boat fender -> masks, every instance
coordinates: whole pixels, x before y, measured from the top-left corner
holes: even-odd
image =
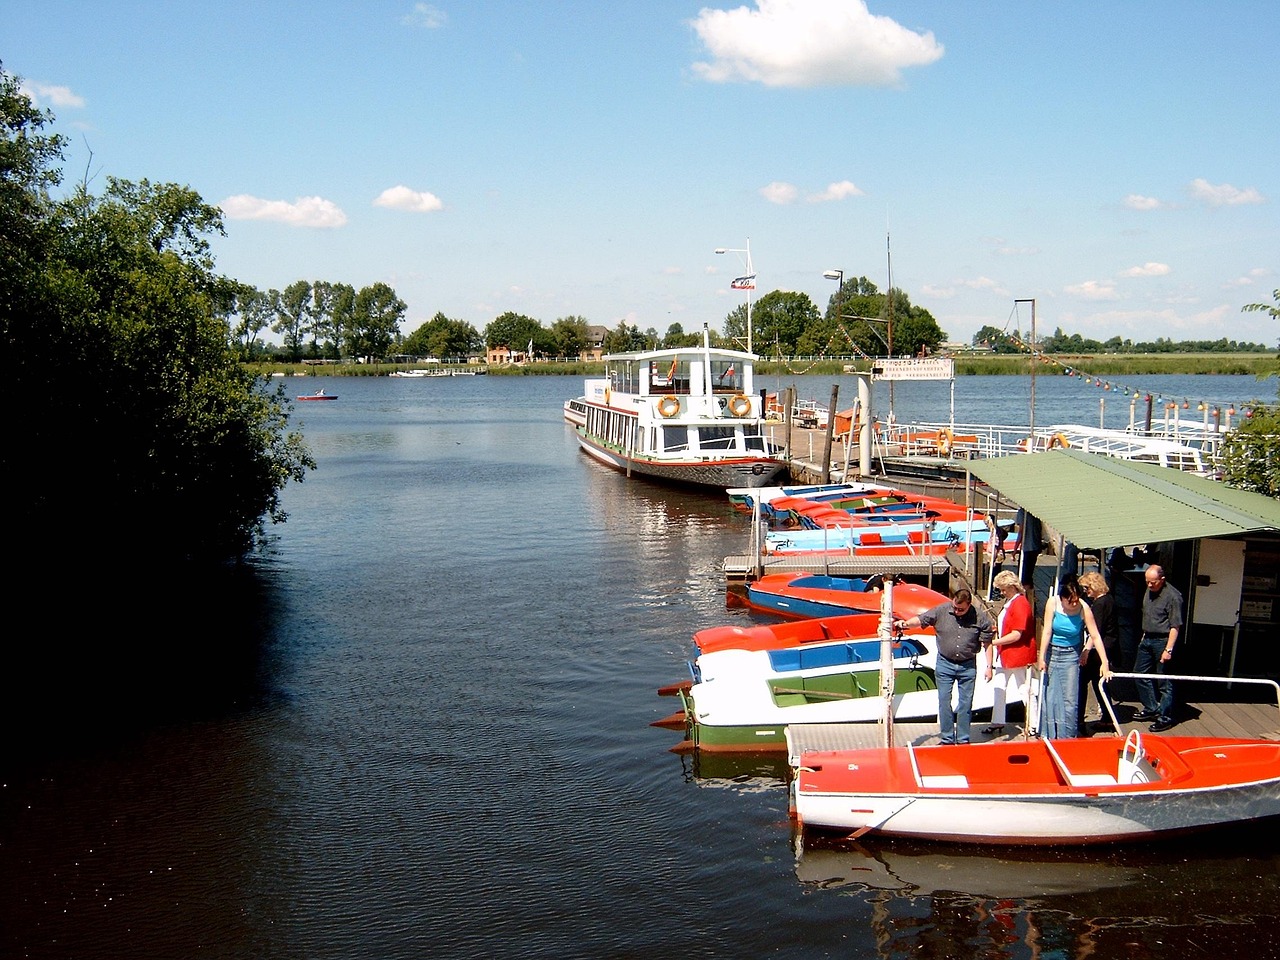
[[[675,396],[667,395],[662,398],[658,404],[658,411],[663,417],[668,418],[675,416],[680,411],[680,402]]]
[[[1048,449],[1052,449],[1056,447],[1067,448],[1071,446],[1070,442],[1066,436],[1060,432],[1054,434],[1048,444]]]
[[[611,399],[611,390],[607,385],[604,390],[604,402],[606,406],[610,405]]]
[[[750,413],[751,409],[751,403],[749,398],[744,395],[739,394],[734,396],[728,403],[728,408],[731,414],[737,417],[743,417]]]
[[[945,457],[949,457],[951,453],[954,441],[954,435],[950,428],[945,428],[939,432],[937,444],[939,455]]]

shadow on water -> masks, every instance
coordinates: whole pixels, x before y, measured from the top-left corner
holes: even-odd
[[[272,569],[266,563],[245,563],[222,567],[191,569],[127,569],[82,571],[68,579],[73,584],[24,635],[15,635],[2,654],[6,690],[0,710],[10,747],[0,761],[5,766],[31,763],[116,742],[122,734],[141,733],[166,725],[228,716],[264,705],[278,695],[276,654],[271,640],[277,607]]]

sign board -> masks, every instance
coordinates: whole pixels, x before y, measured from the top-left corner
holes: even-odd
[[[925,358],[882,359],[876,361],[872,371],[875,379],[887,381],[901,381],[950,380],[954,379],[954,359],[947,357]]]

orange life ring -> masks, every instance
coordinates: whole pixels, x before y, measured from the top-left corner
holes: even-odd
[[[1066,436],[1060,432],[1054,434],[1048,442],[1047,449],[1052,449],[1056,447],[1067,448],[1071,446],[1070,442]]]
[[[739,394],[734,396],[728,403],[728,409],[730,413],[737,417],[743,417],[750,413],[751,409],[751,402],[749,398],[744,395]]]
[[[948,428],[944,428],[938,433],[937,448],[940,456],[949,457],[954,443],[954,433]]]
[[[680,411],[680,402],[675,396],[667,395],[662,398],[658,404],[658,411],[663,417],[668,418],[675,416]]]

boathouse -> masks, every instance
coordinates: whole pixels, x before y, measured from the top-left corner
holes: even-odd
[[[1002,502],[1013,504],[1040,519],[1059,560],[1076,552],[1094,558],[1108,578],[1121,616],[1122,639],[1130,668],[1136,644],[1133,611],[1140,610],[1143,572],[1148,562],[1160,562],[1168,580],[1183,594],[1185,628],[1178,644],[1176,672],[1209,676],[1280,679],[1280,599],[1280,501],[1181,471],[1069,449],[1055,449],[1039,453],[971,461],[967,466],[966,496],[973,505],[977,480]],[[1126,607],[1129,630],[1125,637]]]

